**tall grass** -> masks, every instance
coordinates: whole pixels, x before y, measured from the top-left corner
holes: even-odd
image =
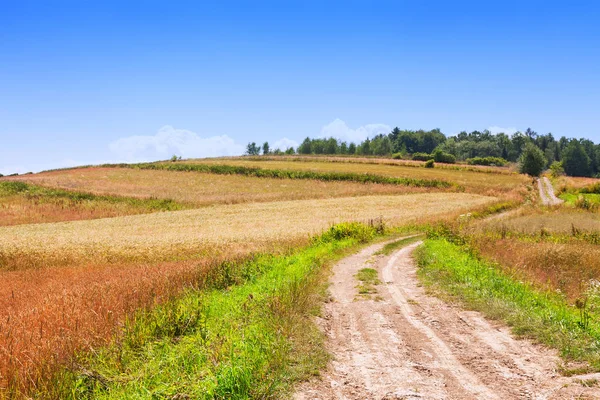
[[[326,181],[348,181],[355,182],[400,185],[417,187],[440,188],[446,188],[455,187],[459,186],[443,180],[431,179],[423,179],[403,177],[391,177],[365,173],[363,174],[348,172],[322,172],[302,170],[272,169],[232,165],[216,164],[189,164],[177,162],[179,163],[151,163],[129,164],[110,164],[100,166],[107,167],[132,168],[164,170],[208,173],[228,175],[234,174],[255,177],[285,179],[308,179]]]
[[[189,206],[200,207],[217,204],[231,204],[308,199],[315,198],[333,198],[386,194],[401,194],[431,191],[433,189],[383,184],[365,184],[360,182],[275,179],[252,177],[241,175],[221,175],[206,173],[194,173],[160,170],[145,170],[129,168],[88,168],[86,169],[68,170],[22,176],[19,180],[33,184],[70,190],[84,190],[92,193],[143,198],[168,198]]]
[[[57,393],[60,397],[117,399],[142,397],[211,399],[288,397],[292,382],[314,374],[325,365],[328,358],[321,343],[321,336],[311,320],[325,296],[327,273],[324,267],[361,242],[377,236],[382,229],[358,224],[342,224],[332,228],[306,248],[284,257],[263,256],[246,263],[219,270],[206,282],[210,290],[190,290],[182,297],[147,312],[139,313],[126,323],[123,338],[108,348],[98,349],[79,359],[77,369],[65,370],[60,379]]]
[[[532,338],[551,347],[557,348],[567,361],[582,361],[589,362],[592,369],[600,370],[600,321],[598,320],[600,303],[600,288],[592,287],[585,302],[579,301],[576,306],[570,304],[561,294],[547,290],[542,290],[529,283],[524,282],[514,275],[503,271],[501,267],[478,257],[469,248],[459,244],[451,237],[451,241],[439,235],[432,235],[416,253],[419,266],[419,276],[428,284],[462,302],[469,307],[481,311],[489,317],[507,322],[516,334]]]
[[[19,181],[10,181],[2,180],[0,184],[0,226],[34,223],[51,222],[110,217],[134,214],[150,213],[160,211],[170,211],[186,209],[188,205],[169,199],[127,197],[112,195],[100,195],[84,192],[50,188],[34,185]]]

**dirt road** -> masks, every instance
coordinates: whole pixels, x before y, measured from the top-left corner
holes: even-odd
[[[563,203],[563,201],[555,196],[554,190],[552,185],[550,181],[546,176],[542,178],[538,178],[537,183],[541,201],[543,205],[557,205]]]
[[[413,244],[398,251],[390,256],[374,255],[383,245],[375,245],[343,260],[334,267],[330,290],[333,301],[326,304],[324,317],[321,322],[328,339],[327,345],[334,358],[326,372],[319,378],[302,385],[294,396],[296,400],[317,399],[561,399],[584,398],[600,399],[600,387],[585,387],[572,378],[562,377],[555,371],[559,358],[551,351],[526,341],[514,339],[505,327],[489,322],[476,312],[462,310],[427,294],[419,284],[411,254],[418,244]],[[356,272],[365,267],[377,269],[382,283],[376,286],[377,292],[367,298],[358,294]]]

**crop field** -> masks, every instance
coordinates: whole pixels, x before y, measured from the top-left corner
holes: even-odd
[[[346,163],[373,164],[399,166],[424,167],[425,161],[384,158],[357,156],[301,155],[279,155],[277,156],[265,156],[255,157],[249,156],[244,159],[260,161],[268,160],[275,161],[315,162]],[[500,167],[498,166],[488,166],[461,164],[452,164],[438,163],[436,168],[455,170],[462,170],[501,174],[515,174],[514,168],[509,166]],[[236,159],[232,157],[224,157],[221,159]]]
[[[389,177],[409,177],[414,178],[445,181],[457,184],[465,188],[467,192],[499,197],[499,196],[520,199],[525,195],[525,185],[531,184],[531,180],[522,175],[514,173],[490,173],[468,170],[440,168],[418,168],[411,166],[381,164],[375,163],[328,162],[318,161],[293,161],[270,159],[262,160],[239,158],[237,159],[214,159],[186,160],[177,163],[188,164],[194,163],[220,165],[231,165],[272,169],[308,171],[327,172],[340,172],[379,175]]]
[[[508,218],[496,219],[476,224],[476,228],[486,231],[499,231],[503,230],[526,234],[539,234],[546,231],[550,234],[571,234],[574,229],[581,231],[589,232],[600,231],[600,215],[575,209],[546,210],[531,208],[522,210]]]
[[[321,198],[351,197],[356,196],[388,194],[421,193],[428,189],[395,185],[369,184],[350,182],[262,178],[233,175],[222,175],[174,171],[146,170],[123,168],[80,168],[82,169],[62,170],[18,177],[22,181],[47,187],[89,192],[102,195],[116,195],[140,198],[170,199],[191,207],[197,207],[218,204],[228,204]]]
[[[0,353],[0,386],[14,391],[43,390],[55,372],[68,364],[75,352],[89,351],[108,342],[118,335],[125,317],[171,298],[186,288],[201,287],[215,270],[222,274],[233,266],[258,254],[287,252],[292,248],[308,244],[312,236],[341,221],[366,221],[381,218],[388,224],[396,225],[453,215],[496,202],[495,198],[463,193],[414,193],[399,195],[365,196],[222,205],[186,210],[90,220],[0,227]],[[169,173],[164,179],[179,174],[169,171],[131,171],[137,173]],[[184,173],[188,177],[211,175]]]
[[[75,192],[26,184],[17,180],[0,180],[0,226],[78,220],[113,217],[127,215],[148,213],[158,211],[179,210],[187,208],[187,206],[168,199],[136,198],[130,198],[117,195],[94,195],[89,193]]]
[[[464,233],[481,252],[485,256],[499,263],[512,273],[523,276],[528,280],[550,290],[558,290],[565,294],[572,301],[584,295],[590,284],[600,280],[600,215],[592,212],[565,207],[552,209],[524,208],[506,218],[477,222],[471,227],[464,229]]]

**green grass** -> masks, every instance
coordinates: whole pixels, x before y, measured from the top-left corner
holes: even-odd
[[[380,284],[381,282],[378,278],[378,273],[376,269],[370,268],[364,268],[359,270],[355,277],[362,283],[358,285],[358,290],[360,295],[367,295],[377,293],[375,286]]]
[[[143,208],[150,212],[157,211],[173,211],[191,208],[188,206],[169,199],[145,198],[138,198],[108,195],[98,195],[85,192],[71,191],[34,185],[18,181],[0,181],[0,199],[4,197],[18,196],[31,201],[40,203],[49,202],[56,203],[60,202],[65,203],[66,206],[75,203],[92,202],[97,203],[122,204],[136,208]]]
[[[59,379],[57,386],[61,386],[57,397],[65,398],[138,399],[221,399],[288,398],[293,383],[315,374],[327,364],[328,356],[322,345],[322,337],[312,320],[326,297],[327,265],[378,233],[376,228],[355,224],[343,224],[333,227],[308,247],[286,256],[261,256],[250,262],[217,271],[203,286],[214,289],[189,290],[185,295],[146,313],[141,313],[127,323],[123,338],[113,345],[81,357],[78,370],[67,370]]]
[[[569,205],[576,206],[578,201],[581,198],[585,199],[591,204],[600,204],[600,194],[590,193],[580,193],[566,192],[559,195],[560,198],[565,201],[565,203]]]
[[[566,361],[587,361],[593,370],[600,370],[600,305],[598,293],[591,293],[585,308],[579,308],[568,304],[564,297],[556,293],[537,290],[533,286],[507,275],[493,264],[475,256],[465,247],[454,244],[443,238],[426,239],[423,246],[417,250],[416,255],[419,267],[418,276],[428,285],[436,289],[438,293],[459,301],[468,307],[482,312],[489,317],[505,321],[511,326],[516,334],[534,339],[551,347],[558,349]],[[580,368],[577,372],[583,372]]]
[[[175,163],[163,162],[155,163],[123,164],[109,164],[101,165],[101,167],[136,168],[141,169],[181,171],[209,173],[227,175],[233,175],[233,174],[256,177],[287,179],[307,179],[327,181],[348,181],[366,183],[388,184],[417,187],[436,188],[450,188],[463,189],[453,183],[437,179],[424,179],[404,177],[393,177],[366,173],[340,172],[323,172],[303,170],[271,169],[231,165],[211,164],[188,164],[180,162]]]
[[[385,244],[383,248],[376,253],[377,254],[386,255],[390,254],[396,250],[423,239],[422,233],[417,235],[404,238]]]

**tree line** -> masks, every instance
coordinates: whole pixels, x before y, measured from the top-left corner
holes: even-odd
[[[502,165],[507,162],[519,162],[522,168],[533,165],[535,169],[521,171],[534,175],[537,169],[541,171],[550,168],[556,173],[565,173],[572,176],[600,176],[600,145],[588,139],[576,139],[563,136],[557,139],[551,133],[539,134],[529,128],[524,132],[517,132],[511,135],[503,133],[492,134],[489,130],[467,132],[463,131],[454,136],[447,137],[439,129],[427,130],[401,130],[397,127],[387,134],[380,134],[359,143],[342,141],[335,138],[306,138],[297,148],[277,149],[272,150],[267,141],[261,146],[249,142],[246,153],[250,155],[269,154],[295,154],[352,155],[388,157],[452,163],[456,161],[465,161],[471,164],[494,165]]]

